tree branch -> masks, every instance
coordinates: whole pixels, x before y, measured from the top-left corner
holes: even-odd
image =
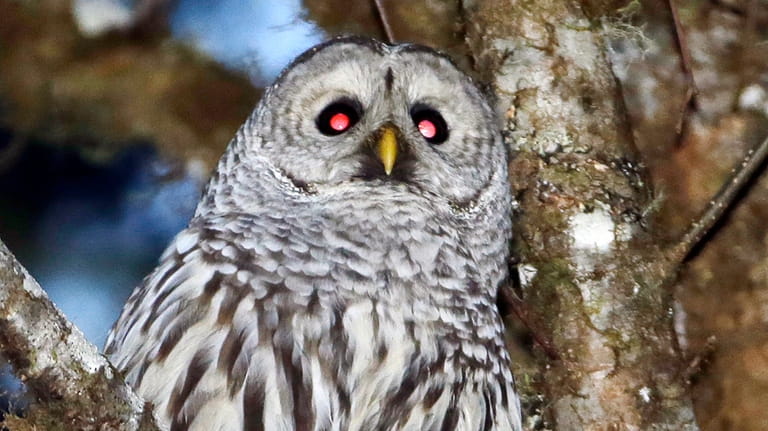
[[[390,25],[389,21],[388,16],[384,7],[381,0],[374,0],[374,4],[382,27],[385,35],[389,43],[395,43],[394,33]]]
[[[692,71],[692,62],[686,35],[682,26],[674,0],[668,0],[668,6],[672,16],[676,47],[680,56],[682,69],[685,77],[686,89],[683,103],[676,126],[677,141],[678,147],[682,144],[687,132],[691,114],[697,110],[697,101],[698,91]]]
[[[29,429],[126,430],[157,430],[150,412],[138,396],[123,381],[116,371],[91,343],[87,341],[79,330],[71,324],[51,302],[38,284],[0,241],[0,352],[14,368],[16,375],[22,379],[37,401],[31,405],[26,418],[7,417],[5,422],[14,430]]]
[[[732,170],[731,176],[708,204],[706,209],[697,220],[693,222],[677,244],[667,251],[670,268],[669,273],[672,277],[676,273],[675,269],[691,255],[692,251],[699,247],[707,234],[713,227],[727,212],[731,210],[737,201],[739,196],[758,174],[762,172],[761,168],[768,157],[768,137],[753,149],[749,150],[747,154],[739,165]]]

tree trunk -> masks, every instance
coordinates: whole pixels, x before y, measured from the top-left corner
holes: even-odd
[[[561,359],[540,361],[540,372],[533,387],[523,389],[525,398],[534,398],[542,390],[547,407],[545,414],[551,428],[562,430],[696,430],[681,354],[677,349],[672,327],[671,296],[664,283],[669,277],[669,266],[642,217],[650,202],[650,186],[636,160],[636,153],[626,120],[621,95],[608,62],[599,11],[601,6],[550,0],[537,2],[515,1],[464,1],[467,38],[478,68],[493,82],[500,110],[506,113],[504,131],[513,155],[509,171],[521,207],[514,225],[522,294],[530,310],[535,310],[533,326],[551,340]]]

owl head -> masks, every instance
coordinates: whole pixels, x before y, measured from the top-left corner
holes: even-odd
[[[370,39],[345,37],[335,39],[312,48],[301,55],[288,66],[266,92],[255,112],[242,128],[219,169],[232,169],[261,161],[270,163],[298,188],[309,188],[323,192],[337,189],[406,188],[413,193],[438,198],[460,207],[475,201],[494,183],[506,183],[506,154],[500,135],[497,117],[476,85],[446,56],[426,47],[411,44],[389,45]]]

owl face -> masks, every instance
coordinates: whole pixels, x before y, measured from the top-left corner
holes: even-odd
[[[326,189],[341,185],[362,184],[366,187],[406,187],[413,192],[440,196],[458,205],[473,201],[488,185],[492,176],[506,161],[494,114],[480,91],[449,59],[425,47],[410,45],[388,46],[372,40],[344,38],[332,41],[306,52],[287,68],[265,95],[257,121],[259,128],[254,133],[259,135],[249,150],[265,156],[299,186],[311,184]]]

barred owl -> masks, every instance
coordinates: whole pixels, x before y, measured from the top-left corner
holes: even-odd
[[[507,275],[511,199],[507,181],[507,158],[494,113],[478,88],[443,54],[412,44],[393,45],[357,38],[339,38],[310,49],[295,60],[276,80],[227,148],[188,227],[176,236],[155,269],[131,295],[108,339],[106,353],[140,395],[153,404],[160,426],[172,430],[520,430],[520,413],[504,339],[504,327],[495,305],[497,290]]]

